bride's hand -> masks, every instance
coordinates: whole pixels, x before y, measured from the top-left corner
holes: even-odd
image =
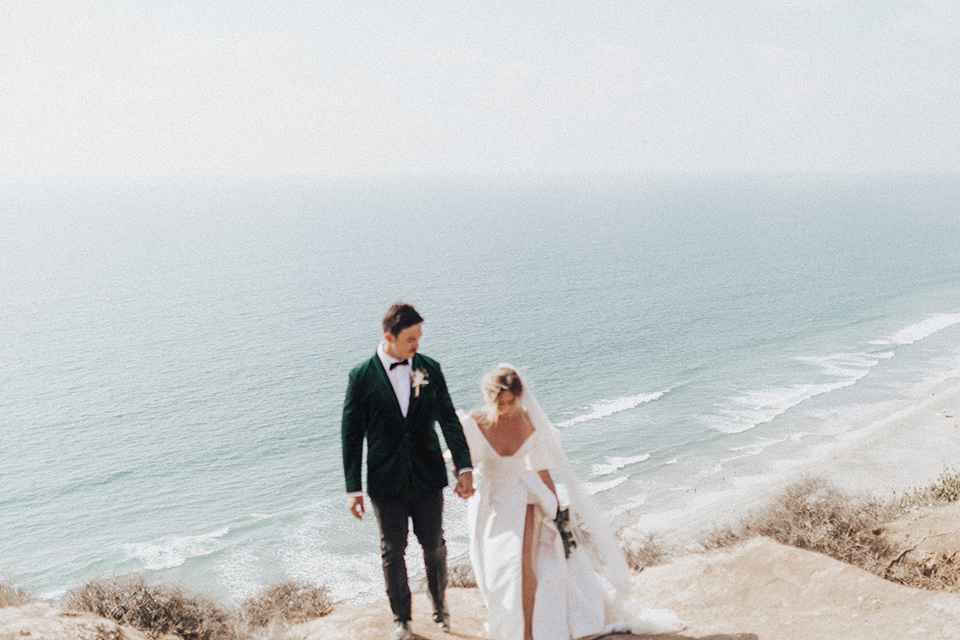
[[[454,493],[464,499],[471,497],[475,491],[473,486],[472,471],[463,471],[465,472],[458,474],[456,487],[454,489]]]

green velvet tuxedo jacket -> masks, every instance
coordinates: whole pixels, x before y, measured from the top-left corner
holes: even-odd
[[[419,397],[412,388],[407,418],[402,415],[400,406],[379,356],[375,355],[350,371],[342,417],[342,442],[347,493],[362,491],[361,473],[364,445],[366,439],[367,492],[373,500],[385,501],[425,492],[437,491],[448,485],[448,477],[435,424],[439,424],[457,469],[471,467],[469,450],[439,365],[436,361],[417,353],[412,358],[412,371],[425,373],[427,383],[419,387]]]

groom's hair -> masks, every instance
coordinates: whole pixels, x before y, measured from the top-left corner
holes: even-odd
[[[405,328],[422,323],[423,319],[411,305],[398,301],[389,308],[384,315],[382,321],[383,330],[384,334],[389,333],[397,337]]]

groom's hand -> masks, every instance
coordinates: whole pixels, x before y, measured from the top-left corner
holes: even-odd
[[[464,499],[471,497],[475,491],[473,487],[472,475],[472,471],[464,471],[457,476],[457,483],[454,489],[455,494]]]
[[[364,504],[364,499],[362,495],[356,496],[347,496],[347,505],[348,509],[355,518],[362,520],[365,511]]]

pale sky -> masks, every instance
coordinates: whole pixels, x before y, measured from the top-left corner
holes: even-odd
[[[960,171],[960,0],[603,0],[512,2],[317,0],[0,0],[0,181],[148,179],[189,176],[332,176],[378,174],[527,174],[569,172],[622,172],[631,173],[795,171]]]

